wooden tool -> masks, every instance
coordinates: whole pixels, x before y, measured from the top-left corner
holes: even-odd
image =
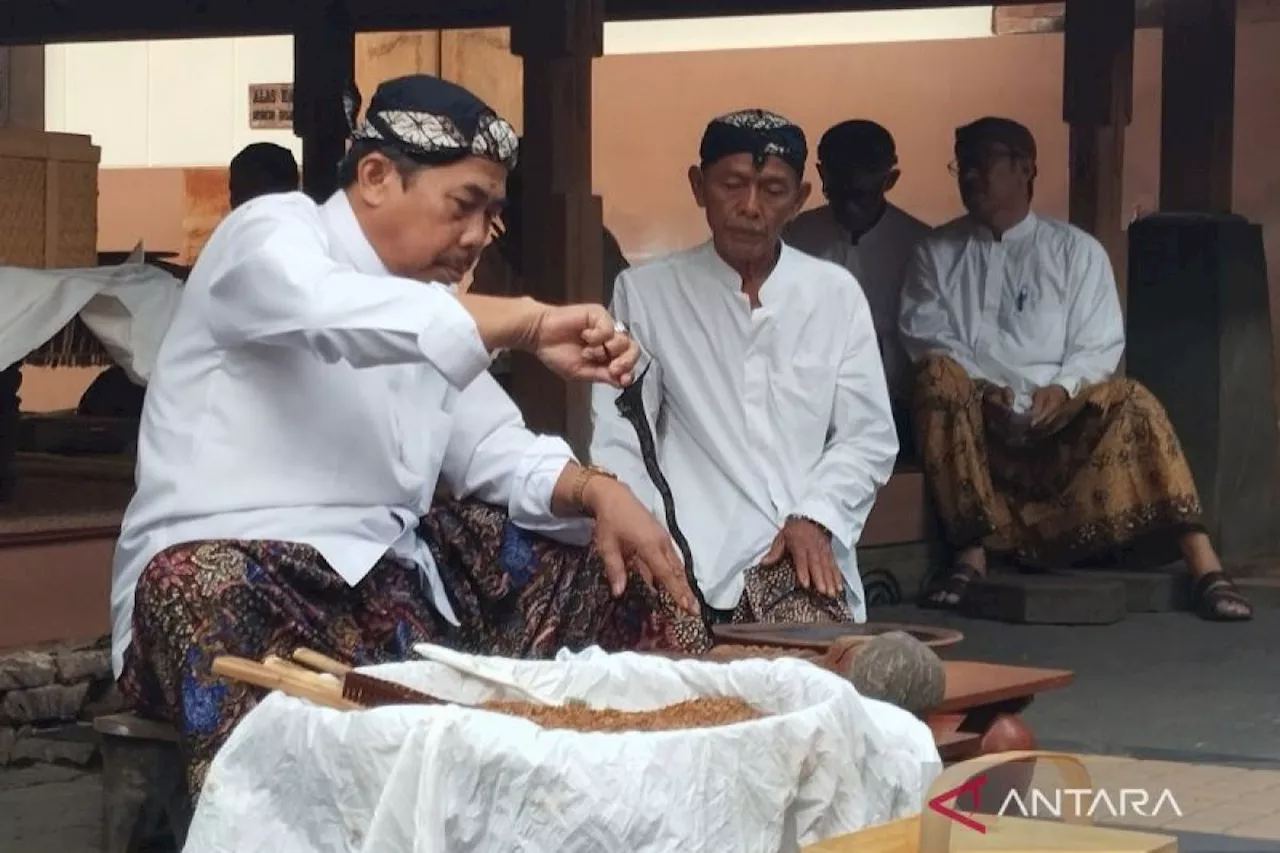
[[[318,671],[338,678],[342,696],[365,707],[376,707],[399,704],[453,704],[432,695],[389,681],[355,671],[351,666],[306,648],[299,648],[294,650],[291,656],[294,661]]]
[[[215,674],[308,700],[324,706],[341,710],[354,710],[362,706],[353,701],[343,697],[340,683],[319,679],[313,672],[310,677],[235,656],[219,656],[213,660],[212,670]]]

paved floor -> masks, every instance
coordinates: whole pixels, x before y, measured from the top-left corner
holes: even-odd
[[[1084,754],[1096,789],[1144,789],[1156,796],[1167,787],[1178,809],[1165,805],[1147,819],[1131,810],[1118,822],[1180,833],[1180,853],[1257,853],[1280,850],[1280,690],[1274,651],[1280,638],[1280,611],[1263,611],[1255,622],[1243,625],[1211,625],[1184,614],[1136,616],[1112,627],[1070,628],[1006,626],[924,614],[912,607],[873,613],[876,619],[954,624],[967,634],[953,656],[1076,670],[1074,686],[1039,698],[1026,715],[1046,746],[1065,746]],[[100,790],[98,776],[68,769],[44,767],[0,771],[0,853],[98,853]],[[1035,786],[1048,792],[1052,770],[1037,768]],[[1115,822],[1104,807],[1094,815],[1103,822]]]

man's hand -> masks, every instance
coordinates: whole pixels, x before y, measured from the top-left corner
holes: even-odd
[[[994,384],[986,386],[983,396],[984,401],[987,405],[1003,409],[1010,409],[1013,404],[1015,396],[1011,388]]]
[[[567,380],[607,383],[616,387],[625,387],[631,383],[633,370],[640,354],[639,346],[626,331],[617,326],[607,310],[598,305],[572,305],[568,306],[544,306],[528,336],[528,349],[557,374]]]
[[[627,486],[605,476],[596,476],[591,478],[583,490],[582,500],[588,512],[595,520],[594,544],[604,563],[606,575],[614,597],[620,596],[626,589],[628,568],[636,571],[650,587],[655,583],[665,589],[679,606],[695,616],[699,613],[697,601],[687,582],[683,564],[673,546],[668,532],[642,505]]]
[[[1051,424],[1069,400],[1069,395],[1063,387],[1058,385],[1049,385],[1036,390],[1033,395],[1031,413],[1031,428],[1039,428]]]
[[[830,533],[814,522],[798,517],[792,517],[787,519],[762,561],[766,565],[775,564],[785,556],[791,556],[800,586],[807,589],[811,586],[823,595],[834,596],[841,592],[843,584],[834,556]]]

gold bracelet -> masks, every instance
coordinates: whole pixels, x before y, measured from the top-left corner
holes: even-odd
[[[584,495],[586,487],[593,477],[602,476],[612,480],[617,480],[616,474],[598,466],[592,465],[579,466],[578,474],[570,494],[570,503],[576,511],[584,515],[588,515],[587,508],[584,502]]]

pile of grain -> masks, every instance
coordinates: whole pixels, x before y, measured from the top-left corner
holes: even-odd
[[[574,730],[584,732],[651,732],[714,727],[760,719],[763,715],[747,703],[738,698],[702,698],[682,702],[649,711],[624,711],[612,709],[593,709],[583,703],[568,703],[564,705],[545,705],[516,702],[487,702],[480,706],[487,710],[526,718],[546,728]]]

